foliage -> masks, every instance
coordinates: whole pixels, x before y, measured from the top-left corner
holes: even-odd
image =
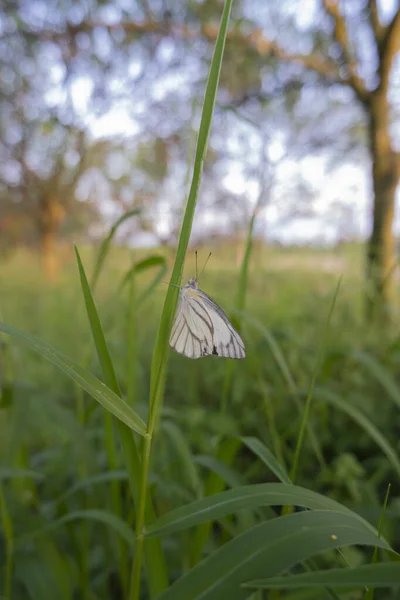
[[[225,296],[227,307],[236,295],[236,322],[247,342],[246,361],[187,361],[175,354],[167,371],[168,339],[190,238],[216,97],[231,5],[225,1],[204,99],[190,188],[169,287],[162,306],[155,289],[166,262],[161,255],[115,254],[110,243],[120,226],[141,214],[135,209],[114,224],[94,259],[91,279],[87,275],[88,257],[76,251],[80,284],[86,311],[76,302],[77,276],[66,275],[64,286],[46,288],[37,276],[32,287],[25,256],[19,280],[17,262],[4,273],[4,311],[12,319],[59,339],[54,346],[19,328],[1,322],[0,332],[36,350],[40,360],[21,354],[7,337],[1,348],[2,371],[0,413],[1,441],[4,466],[0,472],[0,514],[5,552],[1,572],[5,597],[31,598],[82,597],[192,599],[247,598],[256,591],[271,586],[322,585],[332,599],[343,570],[350,585],[370,585],[366,598],[372,598],[386,573],[390,590],[400,585],[400,573],[389,562],[399,562],[396,516],[400,467],[397,428],[399,397],[397,389],[397,340],[376,338],[376,332],[361,327],[355,278],[339,298],[336,271],[333,277],[309,274],[291,266],[289,279],[265,264],[264,248],[253,248],[252,237],[258,210],[253,211],[237,290],[231,287],[236,275],[231,258],[215,266],[207,288]],[[29,291],[16,303],[14,283],[19,281],[22,291],[26,287],[45,310],[34,312]],[[41,361],[44,356],[70,380],[51,378]],[[382,410],[381,392],[387,394],[388,410]],[[54,348],[61,340],[64,348],[67,354]],[[344,256],[341,270],[348,265],[348,256]],[[275,578],[287,570],[289,578]],[[390,499],[387,483],[393,478]],[[159,270],[149,278],[150,267]],[[92,362],[92,345],[98,358]]]
[[[263,324],[278,347],[291,379],[275,360],[278,356],[261,329],[243,317],[242,325],[248,351],[246,360],[235,365],[228,414],[219,414],[220,390],[225,364],[216,357],[192,362],[172,353],[166,384],[166,401],[161,416],[149,478],[159,522],[147,530],[152,535],[178,511],[189,516],[193,526],[210,517],[214,522],[204,551],[213,563],[221,550],[237,539],[238,548],[242,546],[241,535],[255,536],[259,526],[273,524],[277,506],[298,504],[314,511],[328,510],[335,522],[322,518],[330,533],[313,570],[327,571],[321,582],[334,587],[342,574],[330,568],[346,568],[340,555],[333,551],[334,535],[354,573],[353,580],[382,586],[382,575],[356,570],[370,561],[370,553],[361,546],[346,549],[342,531],[345,513],[363,528],[363,519],[377,527],[388,481],[393,482],[381,535],[398,549],[399,532],[396,523],[399,493],[397,376],[399,352],[397,338],[383,340],[363,328],[359,313],[358,261],[352,248],[344,248],[339,256],[345,275],[335,307],[316,386],[309,422],[317,436],[324,463],[318,463],[311,439],[306,433],[297,473],[298,487],[272,482],[288,477],[273,457],[277,434],[285,468],[292,464],[301,415],[296,408],[296,393],[305,394],[314,369],[317,352],[315,341],[321,334],[337,280],[337,273],[325,274],[322,268],[336,257],[332,254],[304,251],[300,267],[294,253],[270,249],[254,250],[247,286],[246,314]],[[74,590],[85,596],[117,598],[132,547],[129,478],[121,449],[116,445],[116,470],[111,470],[107,453],[105,424],[100,411],[86,395],[83,405],[81,393],[49,364],[3,337],[2,354],[1,434],[3,525],[11,552],[9,571],[14,597],[24,599],[29,588],[30,598],[72,597]],[[3,315],[7,321],[40,334],[82,364],[91,346],[82,301],[75,306],[70,299],[79,296],[79,278],[72,262],[59,287],[47,288],[39,277],[30,282],[30,256],[16,258],[0,270]],[[130,384],[132,364],[127,362],[126,318],[131,300],[126,284],[117,298],[108,282],[120,280],[131,267],[131,252],[111,247],[97,284],[96,298],[110,352],[123,395]],[[135,383],[135,410],[144,417],[152,342],[164,292],[160,286],[139,306],[136,325]],[[235,265],[231,254],[222,260],[215,252],[203,276],[202,287],[228,309],[234,294]],[[187,571],[191,542],[189,521],[174,533],[172,528],[163,532],[164,547],[172,581]],[[229,466],[213,458],[215,437],[223,432],[225,437],[244,436]],[[220,495],[201,498],[211,468],[223,478],[225,490]],[[117,514],[112,509],[113,482],[119,482],[121,503]],[[149,270],[136,283],[138,295],[152,277]],[[184,278],[191,276],[195,257],[189,256]],[[390,598],[390,589],[375,590],[375,598]],[[97,361],[90,359],[90,370],[101,378]],[[295,549],[308,548],[311,540],[304,542],[291,544]],[[84,250],[81,258],[88,269],[91,255]],[[296,266],[280,272],[290,257]],[[136,251],[136,262],[142,262],[147,253]],[[319,579],[310,572],[302,585]],[[39,573],[46,586],[40,586],[33,573]],[[269,542],[275,537],[267,532],[260,537]],[[264,569],[251,579],[268,577]],[[368,353],[368,368],[359,352]],[[6,565],[3,561],[1,580],[5,582]],[[114,550],[122,544],[125,549],[120,555]],[[25,300],[15,303],[17,293]]]

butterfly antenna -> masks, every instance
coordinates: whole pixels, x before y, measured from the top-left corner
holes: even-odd
[[[196,282],[198,279],[198,253],[196,249],[195,251],[195,264]]]
[[[199,276],[200,277],[203,272],[204,271],[209,259],[210,259],[212,253],[210,252],[208,256],[207,260],[206,260],[204,265]],[[196,256],[197,258],[197,254],[196,252]]]

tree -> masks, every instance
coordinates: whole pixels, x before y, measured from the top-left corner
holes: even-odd
[[[225,76],[225,84],[237,94],[242,92],[242,101],[263,95],[260,68],[261,64],[290,63],[315,72],[323,84],[344,86],[351,89],[361,108],[367,130],[368,148],[371,160],[371,173],[373,192],[373,225],[367,252],[367,276],[370,289],[368,308],[378,307],[380,315],[386,314],[392,300],[392,271],[396,262],[393,226],[395,196],[400,174],[399,157],[391,136],[391,108],[389,96],[392,68],[400,46],[400,7],[398,3],[389,21],[384,23],[380,3],[376,0],[355,3],[336,0],[322,0],[325,21],[314,15],[314,22],[302,29],[306,31],[304,42],[312,48],[306,52],[293,51],[294,45],[285,33],[288,21],[293,20],[293,3],[280,2],[278,8],[275,3],[270,12],[280,26],[282,40],[278,41],[264,32],[272,29],[271,23],[244,16],[241,3],[237,3],[234,19],[228,38],[227,60],[235,58],[237,68],[234,75]],[[176,40],[199,40],[199,31],[195,24],[201,23],[200,33],[207,39],[214,41],[218,26],[213,20],[220,9],[220,2],[187,3],[186,9],[183,5],[173,11],[152,13],[147,3],[143,3],[145,18],[135,21],[131,13],[111,25],[88,18],[73,26],[68,27],[65,33],[72,40],[81,32],[102,26],[106,31],[124,30],[128,35],[156,40],[167,37]],[[292,82],[303,77],[297,68],[285,77],[284,92],[290,87]],[[254,57],[252,62],[245,60],[244,51]],[[265,9],[266,21],[272,16]]]
[[[32,126],[23,124],[20,130],[21,135],[17,143],[6,146],[3,141],[3,152],[5,156],[5,168],[3,172],[3,207],[7,203],[8,210],[3,209],[11,223],[20,223],[20,241],[25,240],[31,243],[38,239],[44,271],[49,280],[53,280],[57,276],[58,268],[56,241],[67,214],[74,211],[74,207],[79,205],[75,197],[75,190],[80,177],[84,170],[85,136],[84,132],[71,128],[59,126],[56,122],[47,122],[43,121]],[[14,180],[10,180],[13,174],[6,166],[14,163],[18,165],[18,173]],[[3,225],[7,222],[3,218]]]
[[[81,207],[75,197],[75,190],[81,175],[85,169],[85,159],[87,143],[85,128],[74,111],[66,82],[68,78],[68,70],[56,46],[48,42],[40,44],[34,36],[21,34],[17,27],[13,12],[0,14],[0,20],[3,35],[0,40],[0,69],[3,83],[0,100],[0,154],[1,158],[0,179],[2,228],[6,230],[12,229],[14,238],[30,243],[39,242],[44,270],[49,279],[53,279],[57,273],[56,239],[66,218],[77,208],[81,214]]]
[[[248,3],[235,2],[224,61],[219,102],[211,147],[219,134],[219,158],[227,158],[226,143],[232,131],[224,122],[222,114],[233,108],[238,119],[248,112],[269,131],[290,130],[285,149],[302,157],[305,152],[335,153],[342,160],[344,149],[366,147],[370,157],[373,194],[373,225],[367,252],[367,275],[370,286],[369,311],[375,306],[385,315],[392,299],[392,270],[395,263],[393,224],[395,194],[399,176],[399,158],[390,131],[392,117],[389,91],[392,84],[392,69],[400,44],[400,5],[396,4],[392,16],[383,14],[378,0],[315,0],[307,5],[307,14],[301,4],[288,0]],[[169,139],[182,129],[191,117],[181,108],[190,106],[192,98],[203,94],[205,68],[211,49],[203,40],[214,42],[218,27],[216,22],[221,12],[221,0],[214,0],[149,3],[143,0],[136,0],[127,8],[118,2],[105,6],[99,2],[71,7],[61,2],[57,19],[45,18],[40,22],[19,13],[18,34],[38,44],[54,44],[58,49],[67,74],[66,84],[80,73],[92,84],[91,113],[98,107],[104,111],[115,99],[125,97],[132,119],[146,132],[161,140]],[[183,146],[181,154],[167,153],[165,159],[178,164],[186,154]],[[122,93],[110,92],[117,82]],[[43,8],[44,0],[35,0],[34,5]],[[246,161],[251,154],[243,152]]]

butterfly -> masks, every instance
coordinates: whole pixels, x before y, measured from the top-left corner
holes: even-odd
[[[198,277],[192,278],[181,290],[179,301],[169,341],[170,346],[177,352],[189,358],[195,359],[203,356],[212,355],[236,359],[244,359],[246,355],[244,343],[224,312],[207,294],[198,288]]]

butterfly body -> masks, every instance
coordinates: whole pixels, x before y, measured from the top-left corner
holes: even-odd
[[[246,355],[244,343],[224,312],[207,294],[198,288],[197,279],[193,278],[181,289],[179,302],[170,336],[170,346],[177,352],[193,359],[212,354],[223,357],[237,359],[243,359]]]

